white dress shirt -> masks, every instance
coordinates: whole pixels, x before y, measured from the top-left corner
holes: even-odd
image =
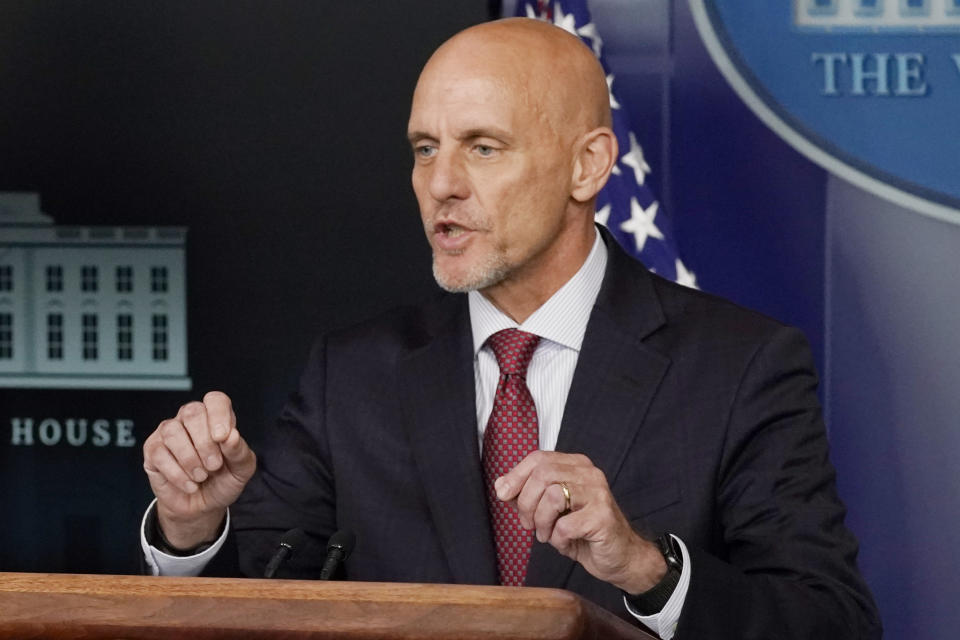
[[[479,292],[469,291],[468,300],[473,338],[478,432],[478,447],[482,449],[483,434],[491,412],[500,370],[491,347],[485,344],[489,337],[501,329],[515,328],[538,335],[541,339],[531,359],[527,372],[526,380],[538,412],[540,449],[551,451],[555,448],[566,402],[589,318],[601,286],[607,262],[607,250],[598,232],[594,244],[585,262],[575,275],[520,325],[499,310]],[[148,564],[155,575],[197,576],[223,545],[229,528],[229,512],[222,536],[209,548],[200,554],[187,557],[170,556],[149,545],[141,525],[141,544]],[[677,539],[683,558],[683,567],[679,583],[661,613],[643,617],[624,603],[629,612],[664,640],[669,640],[673,637],[688,588],[691,568],[688,552],[683,542]]]

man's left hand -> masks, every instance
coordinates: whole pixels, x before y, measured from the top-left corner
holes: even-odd
[[[590,574],[631,594],[639,594],[655,586],[666,574],[667,566],[657,547],[634,531],[614,499],[604,474],[584,455],[542,451],[538,450],[528,455],[508,473],[496,480],[495,487],[499,499],[513,504],[518,510],[522,527],[535,531],[538,542],[547,542],[561,553],[581,564]],[[561,484],[566,486],[570,496],[569,506]]]

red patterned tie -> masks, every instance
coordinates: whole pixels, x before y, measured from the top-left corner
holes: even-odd
[[[495,354],[500,370],[500,376],[494,399],[493,408],[484,434],[482,458],[491,516],[501,585],[520,586],[524,581],[533,541],[534,533],[523,529],[515,509],[498,499],[494,487],[494,481],[509,471],[527,455],[539,447],[538,420],[535,404],[525,381],[528,365],[539,340],[538,336],[515,329],[505,329],[491,336],[488,341]]]

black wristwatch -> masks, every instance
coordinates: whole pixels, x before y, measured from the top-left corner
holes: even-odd
[[[169,542],[164,535],[162,530],[159,525],[158,518],[156,512],[156,507],[155,505],[150,508],[145,525],[145,536],[149,544],[165,554],[177,557],[186,557],[195,555],[203,552],[213,546],[218,538],[222,535],[226,520],[222,521],[214,540],[203,542],[189,549],[183,549],[176,547]]]
[[[647,616],[655,614],[661,611],[673,593],[679,581],[682,571],[683,564],[682,555],[673,538],[670,534],[663,534],[656,539],[655,543],[660,551],[667,565],[667,572],[660,582],[650,589],[637,595],[633,595],[623,592],[624,597],[631,608],[641,615]]]

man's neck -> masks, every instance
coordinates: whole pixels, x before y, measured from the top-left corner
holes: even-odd
[[[478,291],[468,292],[471,328],[475,353],[481,349],[489,337],[502,329],[518,327],[564,347],[579,351],[590,315],[603,281],[608,261],[608,251],[600,234],[595,231],[595,243],[581,269],[521,324],[516,322],[497,308],[493,303]]]
[[[499,283],[479,292],[502,312],[519,324],[524,322],[579,271],[588,257],[596,239],[597,232],[591,223],[589,234],[585,234],[569,245],[552,248],[549,260],[540,261],[519,273],[513,274]]]

